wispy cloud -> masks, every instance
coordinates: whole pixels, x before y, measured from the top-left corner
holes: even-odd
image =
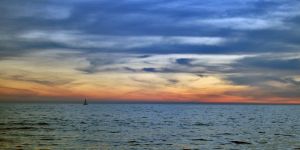
[[[114,54],[105,53],[107,54],[99,53],[91,56],[87,55],[87,59],[89,63],[89,65],[83,68],[77,68],[80,70],[89,73],[106,72],[104,71],[115,72],[157,72],[166,73],[170,72],[174,73],[178,72],[185,73],[183,72],[192,73],[199,73],[203,72],[207,73],[211,72],[218,67],[225,69],[227,68],[226,66],[246,57],[252,57],[252,55],[214,55],[180,54],[173,54],[165,55],[153,54],[146,57],[140,57],[145,55],[127,54],[118,53]],[[115,60],[111,60],[112,57]]]
[[[270,19],[264,18],[260,18],[238,17],[235,17],[231,18],[222,18],[204,19],[200,19],[189,23],[193,24],[192,23],[200,25],[204,25],[213,26],[219,28],[224,28],[242,30],[252,30],[271,29],[284,29],[285,27],[284,23],[280,20]]]
[[[219,45],[225,43],[227,40],[221,37],[207,37],[185,36],[116,36],[94,35],[88,35],[80,32],[72,31],[32,31],[21,34],[18,37],[24,40],[30,41],[41,42],[54,42],[66,45],[67,46],[75,48],[103,48],[124,49],[128,49],[132,48],[145,47],[155,45],[214,45]]]

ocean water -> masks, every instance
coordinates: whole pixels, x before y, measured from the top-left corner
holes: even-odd
[[[6,103],[0,104],[0,149],[104,149],[157,149],[161,150],[204,149],[300,149],[300,105],[227,105],[205,104],[90,104],[85,106],[81,104],[48,104],[30,103],[26,104]]]

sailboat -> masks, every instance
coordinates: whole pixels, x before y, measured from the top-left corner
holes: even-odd
[[[85,100],[83,104],[84,105],[88,105],[87,102],[86,97]]]

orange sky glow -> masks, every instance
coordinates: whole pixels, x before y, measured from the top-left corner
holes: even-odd
[[[109,100],[128,101],[172,102],[194,102],[217,103],[299,103],[298,98],[291,98],[279,97],[268,95],[259,89],[246,85],[238,85],[224,79],[226,74],[220,74],[208,73],[204,75],[196,75],[193,73],[183,73],[141,72],[111,71],[102,71],[90,74],[76,70],[76,68],[89,66],[89,63],[83,58],[79,56],[74,56],[63,60],[59,60],[58,56],[62,54],[73,54],[73,52],[59,52],[39,53],[28,54],[24,56],[8,58],[0,61],[0,66],[2,69],[0,76],[1,87],[0,85],[0,97],[2,101],[27,100],[31,98],[38,97],[46,100],[59,99],[79,100],[85,97],[94,101],[105,101]],[[121,66],[125,64],[114,64],[115,67]]]

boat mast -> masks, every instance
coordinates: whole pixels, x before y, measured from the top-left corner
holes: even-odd
[[[84,105],[87,105],[87,101],[85,97]]]

